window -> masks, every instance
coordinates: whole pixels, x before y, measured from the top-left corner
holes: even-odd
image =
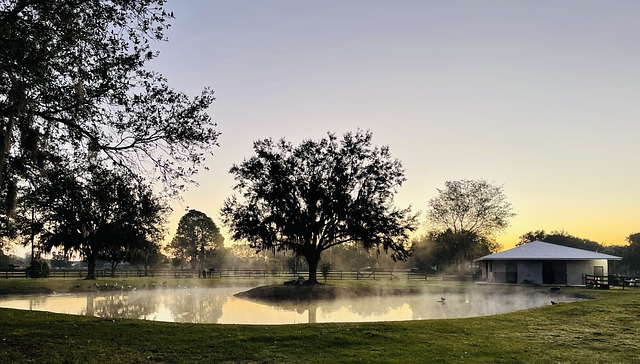
[[[594,275],[597,276],[604,276],[604,267],[602,266],[594,266]]]

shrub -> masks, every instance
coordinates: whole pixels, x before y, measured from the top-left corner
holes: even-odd
[[[33,278],[45,278],[49,276],[50,269],[49,265],[45,260],[39,259],[33,259],[26,272],[28,277]]]

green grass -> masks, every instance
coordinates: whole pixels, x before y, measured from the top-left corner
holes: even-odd
[[[583,363],[588,362],[629,363],[640,362],[640,289],[598,291],[575,289],[563,289],[564,293],[568,291],[595,296],[593,300],[549,306],[502,315],[464,319],[377,323],[353,323],[267,326],[163,323],[134,320],[115,320],[6,309],[0,309],[0,363],[40,362],[45,363],[237,363],[277,363],[388,362],[411,363],[441,362],[542,363]],[[58,291],[89,283],[85,281],[61,280],[24,280],[29,292],[43,286],[55,285]],[[10,279],[0,281],[0,292],[6,292],[20,283]],[[431,284],[398,281],[390,284],[406,286]],[[118,280],[128,284],[152,283],[146,280]],[[209,280],[208,284],[224,284],[224,280]],[[364,282],[346,282],[341,284],[373,284]]]

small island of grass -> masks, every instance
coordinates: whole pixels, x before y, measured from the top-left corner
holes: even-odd
[[[294,302],[324,300],[331,300],[349,298],[367,297],[397,295],[408,295],[422,293],[418,288],[400,288],[365,286],[347,286],[328,284],[312,284],[290,285],[284,284],[282,285],[270,285],[262,286],[238,293],[235,296],[240,298],[252,300],[272,302]]]

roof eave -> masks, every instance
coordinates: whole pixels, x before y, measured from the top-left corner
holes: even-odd
[[[503,257],[494,258],[486,257],[481,257],[483,258],[478,258],[474,260],[474,262],[485,261],[512,261],[516,260],[521,261],[555,261],[559,260],[568,261],[581,261],[602,260],[613,260],[617,261],[622,260],[622,257],[590,258],[534,258],[530,257],[526,258],[510,257],[501,258]]]

